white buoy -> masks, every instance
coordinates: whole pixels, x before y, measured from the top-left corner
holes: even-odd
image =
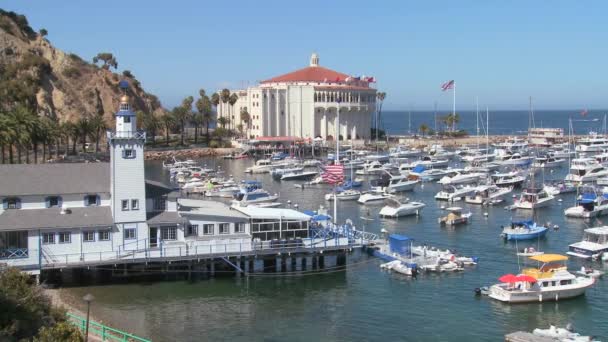
[[[447,209],[445,208],[447,207],[442,205],[441,208],[443,210]]]
[[[297,208],[298,208],[298,204],[294,204],[294,207]]]
[[[564,201],[560,198],[556,201],[560,202]]]
[[[288,200],[287,203],[290,204],[291,204],[291,200]]]
[[[486,212],[485,211],[483,215],[486,217],[488,216],[488,213]]]

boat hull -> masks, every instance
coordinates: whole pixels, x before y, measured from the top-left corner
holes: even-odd
[[[592,280],[583,284],[578,284],[570,288],[566,288],[555,290],[544,289],[535,291],[507,291],[494,284],[490,289],[488,296],[496,300],[509,303],[527,303],[534,302],[555,301],[577,297],[585,294],[586,289],[592,286],[594,282]]]

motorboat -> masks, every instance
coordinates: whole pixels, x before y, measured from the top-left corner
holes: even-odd
[[[562,166],[566,160],[562,158],[558,158],[550,156],[540,156],[536,158],[535,158],[533,164],[532,162],[532,167],[535,168],[553,168]]]
[[[512,192],[513,187],[502,188],[495,185],[481,185],[476,188],[474,193],[470,195],[465,197],[465,202],[471,204],[492,205],[500,203],[505,199],[502,198]]]
[[[391,175],[390,180],[389,178],[389,183],[386,188],[386,191],[390,193],[402,192],[409,191],[413,190],[416,185],[421,181],[412,177],[413,179],[407,176],[401,175]]]
[[[457,172],[452,176],[445,176],[441,178],[438,182],[440,184],[446,185],[465,184],[469,184],[479,182],[482,177],[485,177],[485,174],[481,173],[473,172],[471,173]]]
[[[556,301],[583,295],[587,289],[593,286],[595,282],[594,278],[576,276],[568,271],[566,267],[562,262],[568,260],[567,256],[555,254],[542,254],[544,255],[533,256],[528,259],[536,261],[541,265],[537,268],[528,268],[524,269],[521,275],[506,275],[500,278],[501,283],[493,285],[488,289],[488,296],[493,299],[508,303],[518,303],[552,301]]]
[[[191,159],[183,161],[180,161],[173,157],[171,162],[166,162],[164,161],[162,162],[163,168],[168,169],[172,169],[184,167],[185,168],[193,166],[197,166],[195,161]]]
[[[532,335],[538,336],[542,338],[546,338],[550,341],[578,342],[597,342],[597,340],[590,336],[584,336],[580,334],[573,331],[570,327],[562,328],[557,327],[552,325],[547,329],[541,329],[537,328],[533,330]]]
[[[586,277],[588,277],[596,279],[600,278],[603,276],[604,272],[601,271],[596,269],[588,268],[582,266],[580,270],[576,271],[575,274]]]
[[[438,222],[442,225],[453,226],[461,224],[467,224],[472,214],[471,212],[467,213],[462,212],[463,209],[459,207],[450,207],[445,210],[449,211],[448,215],[438,218]]]
[[[394,195],[392,195],[378,189],[373,189],[372,191],[361,194],[361,195],[357,201],[358,203],[362,204],[366,204],[385,200],[389,198],[394,198]]]
[[[416,177],[424,181],[431,181],[442,178],[444,176],[448,175],[450,172],[445,169],[427,169],[424,165],[419,165],[408,171],[407,170],[401,174],[406,174],[410,176]]]
[[[390,158],[406,158],[418,156],[422,153],[420,150],[412,148],[408,148],[400,145],[395,148],[393,148],[389,149],[389,154]]]
[[[505,150],[497,150],[496,154],[496,158],[495,162],[501,165],[506,165],[523,166],[528,165],[532,163],[532,157],[528,156],[523,156],[519,153],[505,152],[503,153],[499,152]]]
[[[587,219],[608,214],[608,194],[597,193],[594,188],[590,187],[582,190],[576,201],[576,205],[565,210],[564,213],[566,217],[582,218]]]
[[[581,139],[577,141],[575,149],[576,152],[599,152],[603,150],[608,148],[608,138],[606,138],[596,134],[590,134],[589,136]]]
[[[213,188],[206,191],[204,192],[205,196],[210,197],[232,198],[240,191],[240,188],[236,186],[221,186],[219,187],[213,187]]]
[[[413,169],[420,164],[428,169],[439,168],[444,168],[448,167],[449,161],[448,159],[443,159],[431,156],[423,156],[421,159],[410,163],[404,163],[399,166],[399,171],[401,172]]]
[[[288,172],[283,174],[280,179],[283,181],[290,180],[297,180],[310,179],[317,175],[319,173],[316,171],[311,171],[297,170],[299,171],[294,171]]]
[[[358,175],[374,175],[381,174],[386,172],[386,168],[378,161],[371,161],[371,162],[364,164],[363,168],[356,171],[355,173]]]
[[[527,150],[528,146],[528,142],[525,140],[518,137],[510,137],[503,141],[504,142],[494,144],[494,145],[497,149],[501,149],[512,152],[520,151],[524,151]]]
[[[548,151],[548,155],[553,157],[556,158],[562,158],[567,159],[575,156],[576,155],[576,151],[569,149],[571,148],[567,146],[562,148],[561,148],[550,151]]]
[[[474,257],[459,256],[452,251],[448,249],[444,250],[431,246],[424,245],[422,246],[412,246],[411,250],[414,255],[421,256],[425,258],[437,258],[441,260],[446,260],[451,261],[465,265],[469,266],[476,265],[478,261],[478,258]]]
[[[343,201],[358,200],[361,195],[361,191],[351,189],[347,189],[336,193],[335,198],[340,201]],[[333,201],[334,199],[334,193],[329,193],[325,195],[325,200],[329,201]]]
[[[379,215],[382,217],[390,217],[395,218],[403,216],[416,215],[420,215],[421,210],[425,207],[425,203],[413,201],[401,202],[394,198],[390,198],[385,200],[385,206],[380,210]]]
[[[571,161],[570,172],[565,179],[567,181],[579,183],[587,182],[591,182],[596,180],[600,178],[608,176],[608,169],[594,159],[592,158],[576,158]]]
[[[510,226],[503,227],[503,229],[500,236],[509,241],[538,239],[547,234],[548,228],[541,226],[537,225],[535,221],[529,220],[522,221],[512,221]]]
[[[266,173],[270,172],[273,167],[273,165],[272,160],[266,159],[262,159],[257,161],[256,161],[255,165],[246,169],[244,173],[248,173],[257,174]]]
[[[376,161],[382,163],[388,162],[389,160],[389,155],[381,154],[371,154],[363,157],[363,160],[368,161]]]
[[[245,191],[244,192],[242,188],[239,193],[235,195],[235,199],[233,201],[234,205],[245,206],[252,204],[262,203],[269,202],[274,202],[279,198],[278,194],[271,195],[270,193],[262,189],[257,189],[250,191]]]
[[[460,200],[464,197],[468,196],[476,191],[476,187],[468,185],[459,187],[452,185],[445,185],[442,190],[437,193],[434,198],[437,200],[456,201]]]
[[[304,166],[294,165],[290,165],[292,166],[282,167],[273,167],[270,171],[271,176],[275,179],[281,180],[282,176],[288,173],[300,172],[304,170]]]
[[[416,265],[405,262],[401,260],[394,260],[389,262],[381,264],[380,268],[385,270],[392,271],[399,273],[404,275],[411,276],[415,275],[416,271]]]
[[[541,188],[527,188],[522,191],[519,200],[514,201],[514,207],[517,209],[536,209],[544,207],[550,205],[554,197]]]
[[[522,185],[525,181],[526,177],[520,174],[515,174],[513,175],[506,175],[495,179],[494,182],[495,185],[501,187],[518,187]]]
[[[574,243],[569,245],[569,249],[567,253],[569,255],[585,259],[600,259],[608,254],[608,230],[608,226],[602,226],[600,227],[588,228],[584,230],[583,239],[579,242]]]
[[[560,181],[562,182],[557,182],[549,184],[545,184],[543,188],[546,192],[554,196],[561,194],[575,192],[577,191],[577,187],[573,184],[568,182]]]

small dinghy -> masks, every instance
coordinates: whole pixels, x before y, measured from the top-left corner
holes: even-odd
[[[583,265],[580,270],[575,272],[576,274],[587,277],[597,279],[603,276],[604,272],[597,270],[589,268],[585,268]]]
[[[462,213],[462,208],[458,207],[451,207],[445,209],[450,212],[448,215],[439,218],[438,221],[441,225],[454,226],[456,225],[468,223],[469,218],[472,216],[472,212],[466,213]]]

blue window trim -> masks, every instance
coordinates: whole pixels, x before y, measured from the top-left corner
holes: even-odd
[[[82,234],[82,240],[85,244],[86,243],[96,242],[95,233],[97,232],[93,231],[83,231]],[[86,233],[92,233],[93,235],[93,239],[91,240],[85,240],[84,238]]]
[[[135,159],[136,157],[136,150],[134,149],[123,149],[122,152],[122,157],[125,159]],[[127,151],[131,151],[131,156],[127,156]]]

